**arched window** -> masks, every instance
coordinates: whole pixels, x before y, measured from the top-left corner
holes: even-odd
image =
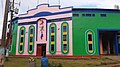
[[[25,37],[25,34],[26,30],[24,26],[23,25],[20,29],[19,37],[19,41],[18,52],[19,54],[23,54],[24,50]]]
[[[94,34],[92,30],[87,30],[86,33],[86,43],[87,53],[91,55],[93,55],[95,52],[95,46],[94,42],[94,40],[95,42],[94,37],[95,39]]]
[[[51,54],[55,54],[56,52],[56,24],[52,23],[51,25],[50,23],[49,30],[49,51]]]
[[[69,26],[67,22],[63,22],[61,25],[61,50],[63,54],[68,54],[69,50]]]
[[[92,38],[92,32],[88,32],[88,50],[91,54],[93,51],[93,46],[92,48],[93,42],[93,38],[92,40],[93,36]]]
[[[29,33],[28,38],[28,52],[29,54],[33,54],[34,50],[34,45],[35,33],[35,27],[33,25],[29,27],[29,31],[28,35]]]

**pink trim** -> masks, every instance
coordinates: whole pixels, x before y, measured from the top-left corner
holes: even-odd
[[[38,22],[38,31],[37,29],[38,33],[37,33],[38,35],[37,40],[38,38],[37,43],[37,44],[44,43],[46,43],[46,32],[47,34],[46,29],[46,20],[44,19],[40,19]],[[43,35],[42,40],[41,37],[42,33]],[[43,28],[43,29],[42,30],[42,28]]]
[[[48,12],[46,11],[53,13],[57,12],[61,12],[71,10],[73,9],[71,8],[59,9],[59,6],[53,7],[48,7],[48,5],[40,5],[42,6],[38,6],[37,9],[29,11],[28,11],[26,15],[20,15],[19,17],[32,16],[40,12]]]
[[[28,19],[30,18],[26,19],[22,19],[18,20],[19,23],[26,22],[30,22],[34,20],[35,21],[36,21],[40,18],[53,19],[58,18],[71,17],[72,17],[72,13],[69,13],[65,14],[60,14],[56,15],[52,16],[54,15],[50,16],[45,16],[33,18]]]

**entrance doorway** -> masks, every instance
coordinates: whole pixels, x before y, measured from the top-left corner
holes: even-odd
[[[37,56],[46,56],[46,44],[37,44]]]
[[[99,38],[100,42],[100,54],[103,55],[118,55],[118,40],[117,35],[118,31],[99,31],[99,35],[100,39]]]

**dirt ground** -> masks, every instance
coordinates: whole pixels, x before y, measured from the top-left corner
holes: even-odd
[[[95,67],[120,67],[120,63],[112,63],[114,64],[110,64],[97,66]],[[111,59],[112,59],[112,60],[120,62],[120,56],[104,56]]]
[[[59,66],[54,66],[59,64],[62,65],[61,67],[120,67],[120,56],[103,56],[103,57],[95,59],[93,58],[89,58],[85,59],[81,58],[75,59],[62,59],[56,58],[58,59],[53,58],[49,58],[48,60],[50,65],[53,65],[48,67],[54,67],[52,66],[56,67],[60,67]],[[4,67],[22,67],[20,66],[24,67],[28,67],[28,59],[30,58],[22,57],[9,57],[9,59],[8,57],[9,61],[7,61],[4,63]],[[40,67],[41,65],[41,59],[40,58],[36,58],[36,67]]]

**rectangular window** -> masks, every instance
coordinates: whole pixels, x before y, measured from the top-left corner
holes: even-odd
[[[51,41],[54,41],[54,36],[51,36]]]
[[[33,34],[33,29],[30,29],[30,34]]]
[[[69,21],[71,19],[68,17],[66,18],[60,18],[60,21]]]
[[[90,17],[91,15],[92,14],[87,14],[85,15]]]
[[[24,33],[24,30],[21,30],[21,35],[25,34]]]
[[[48,22],[52,22],[52,20],[48,20]]]
[[[32,45],[30,45],[30,51],[32,51]]]
[[[63,35],[63,41],[67,41],[66,40],[67,35]]]
[[[93,18],[95,15],[96,14],[92,14]]]
[[[21,43],[23,43],[23,37],[21,37]]]
[[[22,51],[22,45],[20,45],[20,51]]]
[[[79,14],[73,14],[74,17],[79,17]]]
[[[89,44],[89,50],[92,50],[92,44]]]
[[[82,16],[90,17],[94,17],[96,15],[94,14],[82,14]]]
[[[63,26],[63,32],[66,32],[66,26]]]
[[[51,32],[54,33],[54,27],[51,27]]]
[[[54,51],[54,45],[51,45],[51,51]]]
[[[101,17],[106,17],[106,14],[101,14],[100,13]]]
[[[48,22],[58,22],[58,19],[50,19],[52,20],[48,20]]]
[[[32,42],[32,37],[30,37],[30,42]]]
[[[82,16],[85,16],[85,14],[82,14]]]
[[[88,41],[92,41],[92,34],[88,34]]]
[[[67,44],[64,44],[64,50],[67,50]]]

